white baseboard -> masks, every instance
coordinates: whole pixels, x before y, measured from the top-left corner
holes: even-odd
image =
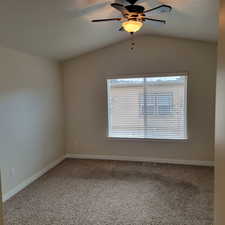
[[[87,159],[89,159],[109,160],[129,161],[144,162],[165,163],[170,164],[189,165],[200,166],[208,166],[212,167],[214,166],[214,162],[213,161],[209,161],[191,160],[184,160],[174,159],[156,158],[146,157],[130,156],[112,155],[105,155],[87,154],[72,154],[68,153],[70,154],[66,154],[65,158]]]
[[[58,165],[60,163],[65,159],[65,156],[63,156],[59,158],[58,159],[51,163],[40,171],[36,173],[30,177],[25,180],[21,183],[11,190],[4,194],[2,198],[4,203],[6,201],[22,190],[30,184],[36,180],[40,177],[42,176],[51,169]]]

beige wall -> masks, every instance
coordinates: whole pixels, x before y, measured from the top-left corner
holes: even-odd
[[[12,50],[4,48],[0,48],[0,137],[0,164],[2,171],[2,178],[3,194],[11,190],[23,181],[42,169],[63,154],[63,138],[62,131],[63,126],[62,113],[62,81],[58,65],[51,61],[39,57],[35,57]]]
[[[215,141],[215,181],[216,181],[215,186],[215,225],[224,225],[225,223],[225,180],[224,176],[225,172],[225,0],[221,0],[220,17],[220,31],[218,51],[218,69],[217,78],[216,101],[216,128],[215,132],[216,136]]]
[[[90,53],[68,61],[63,64],[64,76],[66,119],[66,147],[68,153],[94,154],[136,156],[148,157],[206,161],[214,159],[214,104],[215,90],[216,68],[216,44],[181,39],[157,37],[158,36],[143,36],[136,38],[136,46],[134,51],[130,51],[130,41],[121,43]],[[120,75],[125,75],[129,74],[140,75],[150,73],[176,72],[177,71],[189,71],[188,88],[188,120],[189,142],[134,141],[120,140],[110,140],[106,138],[107,120],[107,108],[106,85],[105,78]]]

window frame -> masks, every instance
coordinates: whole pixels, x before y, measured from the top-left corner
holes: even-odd
[[[106,98],[106,106],[107,110],[106,121],[106,139],[110,141],[128,141],[147,142],[151,141],[156,142],[189,142],[189,131],[188,127],[189,121],[188,108],[189,100],[188,96],[189,88],[188,82],[189,84],[189,73],[187,72],[171,72],[167,73],[163,72],[165,73],[156,73],[142,74],[134,75],[136,74],[116,75],[107,75],[105,76]],[[107,81],[110,79],[117,79],[138,78],[159,77],[169,77],[171,76],[184,76],[186,80],[185,85],[185,96],[184,96],[186,101],[184,105],[184,107],[186,118],[184,126],[185,128],[186,138],[182,139],[176,139],[156,138],[148,138],[128,137],[115,137],[109,136],[109,120],[110,118],[109,113],[109,109],[108,98],[109,100],[108,92],[108,88]]]

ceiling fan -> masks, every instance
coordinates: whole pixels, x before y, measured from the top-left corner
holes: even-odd
[[[91,21],[94,22],[103,22],[114,21],[118,21],[122,22],[122,25],[119,31],[126,31],[132,34],[140,30],[143,25],[144,22],[149,21],[153,22],[156,24],[164,24],[167,22],[164,20],[162,20],[146,17],[145,13],[152,13],[150,12],[159,13],[167,13],[171,11],[172,7],[168,5],[164,4],[158,6],[150,9],[145,10],[143,6],[135,4],[138,0],[124,0],[129,3],[128,5],[124,5],[119,3],[112,3],[111,6],[117,10],[122,14],[122,17],[105,19],[96,19]]]

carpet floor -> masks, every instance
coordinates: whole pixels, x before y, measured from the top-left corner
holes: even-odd
[[[66,160],[9,200],[5,204],[5,224],[8,225],[212,225],[213,219],[213,169],[205,167],[184,166],[148,163],[92,160],[74,160]]]

